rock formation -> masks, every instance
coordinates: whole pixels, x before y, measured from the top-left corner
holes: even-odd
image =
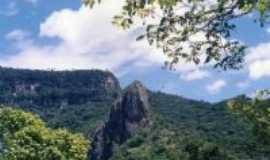
[[[126,140],[134,135],[139,128],[144,128],[150,124],[150,107],[148,99],[148,95],[146,90],[139,81],[134,81],[130,86],[126,88],[122,94],[116,101],[111,110],[107,121],[97,129],[96,133],[93,140],[93,149],[91,153],[88,153],[92,160],[105,160],[109,159],[112,155],[114,147],[114,145],[118,145],[123,144]]]

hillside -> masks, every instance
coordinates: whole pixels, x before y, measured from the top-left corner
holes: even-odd
[[[120,86],[118,81],[112,73],[106,71],[92,70],[62,71],[52,71],[30,70],[21,70],[9,68],[0,68],[0,103],[11,106],[19,107],[39,114],[47,122],[50,127],[66,127],[76,131],[82,132],[87,134],[95,129],[97,121],[102,120],[107,112],[108,112],[113,101],[120,94]]]
[[[209,142],[215,144],[225,151],[229,154],[234,156],[238,159],[259,159],[264,158],[265,154],[255,149],[259,148],[260,144],[257,144],[256,139],[252,133],[249,124],[245,123],[240,117],[238,117],[229,111],[227,105],[227,101],[220,102],[215,104],[211,104],[206,102],[196,101],[183,98],[178,96],[165,94],[161,93],[151,93],[151,104],[158,118],[157,123],[159,123],[158,126],[164,125],[163,129],[164,128],[168,129],[172,131],[176,132],[179,137],[186,137],[186,139],[192,139],[196,141],[200,141],[204,139],[204,141]]]
[[[269,159],[269,154],[263,150],[264,146],[258,143],[250,130],[250,126],[228,110],[226,105],[226,101],[214,104],[206,102],[187,99],[179,96],[149,91],[139,82],[135,82],[126,88],[121,90],[118,80],[112,73],[98,70],[62,71],[21,70],[8,68],[0,68],[0,103],[17,107],[39,114],[47,123],[51,127],[64,127],[76,132],[82,132],[86,136],[94,140],[94,148],[96,151],[93,160],[100,159],[129,159],[160,159],[203,160],[214,159],[218,160],[239,159],[244,160],[253,159],[258,160],[265,159]]]

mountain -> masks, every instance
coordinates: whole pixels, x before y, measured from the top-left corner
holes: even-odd
[[[202,101],[197,101],[174,95],[151,91],[144,87],[141,82],[136,81],[124,89],[121,88],[117,79],[111,72],[95,70],[57,71],[26,70],[7,68],[0,68],[0,104],[12,106],[16,107],[39,114],[47,123],[51,127],[56,128],[63,127],[75,132],[80,132],[93,141],[92,149],[89,153],[93,160],[105,160],[110,159],[115,160],[128,159],[137,160],[141,159],[146,160],[156,159],[169,160],[179,159],[184,160],[228,160],[232,159],[239,160],[255,160],[270,159],[270,153],[265,151],[266,146],[260,144],[252,133],[251,126],[236,115],[233,114],[228,110],[226,105],[228,101],[224,101],[214,104]]]
[[[86,135],[91,133],[96,127],[97,122],[103,119],[105,115],[110,109],[111,105],[120,94],[121,90],[119,83],[115,76],[111,73],[107,71],[91,70],[61,71],[52,71],[32,70],[5,68],[0,68],[0,103],[10,106],[19,107],[25,110],[37,113],[47,122],[49,126],[54,128],[65,127],[75,131],[82,132]]]

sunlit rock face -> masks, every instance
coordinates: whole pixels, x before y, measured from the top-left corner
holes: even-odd
[[[123,91],[122,95],[117,99],[110,112],[108,120],[104,124],[99,126],[94,137],[93,148],[92,152],[88,155],[93,160],[104,160],[108,159],[112,156],[115,144],[121,144],[125,142],[129,138],[133,136],[139,128],[147,127],[150,123],[150,111],[149,98],[146,90],[140,82],[135,81]]]

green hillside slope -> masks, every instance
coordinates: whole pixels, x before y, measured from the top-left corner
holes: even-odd
[[[239,160],[266,160],[270,159],[270,154],[259,150],[264,146],[258,143],[248,124],[228,110],[226,101],[214,104],[206,102],[187,99],[179,96],[166,94],[159,92],[153,92],[148,90],[151,125],[140,129],[126,141],[115,145],[111,159],[123,159],[142,160],[153,159],[172,160],[176,159],[183,160],[227,160],[232,159]],[[47,123],[49,127],[58,128],[67,128],[72,131],[82,133],[88,137],[93,138],[97,127],[108,119],[114,102],[126,91],[121,89],[118,81],[112,73],[105,71],[91,70],[69,71],[51,71],[29,70],[22,70],[7,68],[0,68],[0,104],[17,107],[39,114]],[[137,99],[128,98],[130,103],[134,103]],[[129,102],[124,102],[127,107]],[[128,96],[136,98],[138,96]]]

